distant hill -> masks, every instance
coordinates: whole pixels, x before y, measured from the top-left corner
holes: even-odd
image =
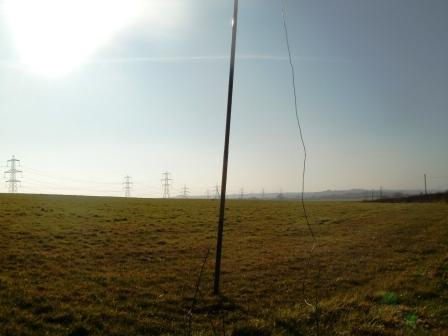
[[[405,197],[385,198],[376,200],[375,202],[397,203],[420,202],[448,202],[448,192],[442,192],[440,193],[426,194],[414,195]]]
[[[422,194],[421,190],[382,190],[380,194],[380,190],[353,189],[348,190],[329,190],[317,192],[306,192],[303,197],[307,200],[376,200],[382,198],[400,198]],[[301,193],[284,192],[286,193],[266,193],[263,198],[261,193],[253,193],[245,194],[243,198],[247,199],[286,199],[284,200],[298,199],[301,197]],[[240,194],[230,194],[227,198],[240,198]]]

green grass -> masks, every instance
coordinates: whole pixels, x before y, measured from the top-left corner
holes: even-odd
[[[395,293],[391,292],[384,292],[382,296],[382,298],[381,303],[389,305],[395,305],[399,303],[399,299],[397,295]]]
[[[14,195],[0,195],[0,335],[186,335],[232,335],[329,335],[442,335],[448,332],[448,205],[443,203],[388,204],[345,202],[311,202],[307,204],[318,244],[312,258],[307,257],[312,245],[299,204],[295,202],[267,201],[230,201],[228,205],[222,265],[222,297],[212,297],[214,250],[218,205],[217,201],[185,200],[157,200],[81,197]],[[194,299],[198,275],[209,245],[213,250],[207,261],[198,296]],[[318,307],[314,305],[316,293],[320,296]]]
[[[414,313],[407,313],[405,316],[405,322],[408,327],[415,328],[417,324],[418,318]]]

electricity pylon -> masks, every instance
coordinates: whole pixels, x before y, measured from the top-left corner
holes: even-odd
[[[427,195],[427,177],[425,173],[424,175],[424,185],[425,195]]]
[[[220,195],[220,193],[219,188],[220,188],[218,184],[216,184],[214,188],[215,192],[215,199],[219,199]]]
[[[183,188],[182,187],[182,192],[181,196],[184,198],[188,198],[190,192],[188,187],[185,184]]]
[[[6,175],[9,174],[9,176],[6,182],[8,186],[8,189],[9,193],[17,193],[18,191],[18,186],[21,181],[17,179],[17,175],[18,173],[22,173],[22,171],[17,169],[18,166],[20,166],[20,160],[16,159],[14,155],[13,155],[11,159],[7,161],[7,165],[10,169],[4,172],[6,179]]]
[[[161,180],[163,189],[163,198],[170,198],[170,190],[172,178],[170,178],[170,174],[171,175],[168,171],[164,171],[166,172],[162,173],[163,177]]]
[[[243,199],[244,197],[244,188],[241,188],[240,191],[240,199]]]
[[[124,177],[124,179],[123,186],[124,184],[125,197],[130,197],[131,195],[131,191],[133,183],[131,180],[131,177],[128,175]]]

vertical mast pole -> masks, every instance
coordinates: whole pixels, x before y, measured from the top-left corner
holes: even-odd
[[[232,24],[232,40],[231,49],[230,68],[228,92],[227,113],[225,133],[225,140],[223,162],[220,207],[218,227],[217,238],[214,283],[214,295],[219,295],[219,290],[221,267],[222,246],[223,236],[224,218],[226,195],[227,174],[229,147],[230,127],[232,107],[234,74],[235,56],[237,31],[238,9],[238,0],[234,0],[234,10]]]

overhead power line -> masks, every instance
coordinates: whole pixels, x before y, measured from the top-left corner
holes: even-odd
[[[52,180],[63,180],[65,184],[66,183],[83,183],[87,184],[104,185],[118,185],[121,183],[117,182],[107,182],[95,180],[91,180],[74,178],[69,176],[65,176],[57,174],[55,174],[51,172],[47,172],[33,168],[29,167],[26,165],[27,166],[23,166],[27,171],[28,174],[32,174],[38,176]]]

